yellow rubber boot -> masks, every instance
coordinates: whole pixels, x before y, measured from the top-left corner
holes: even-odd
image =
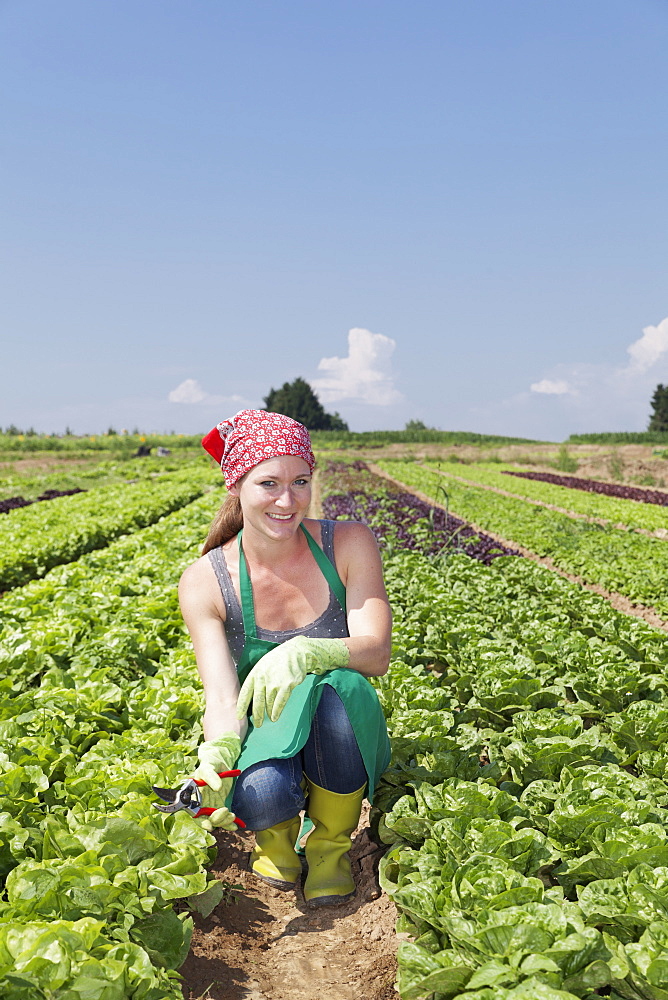
[[[302,871],[301,863],[295,849],[295,843],[300,830],[301,820],[299,814],[293,818],[261,831],[255,831],[256,846],[251,855],[250,867],[253,873],[275,888],[283,890],[293,889]]]
[[[325,790],[308,779],[309,796],[308,803],[308,814],[315,825],[306,842],[305,850],[308,867],[308,873],[304,888],[305,901],[309,907],[339,905],[352,897],[355,892],[348,853],[351,846],[351,835],[359,820],[366,784],[353,793],[341,794]]]

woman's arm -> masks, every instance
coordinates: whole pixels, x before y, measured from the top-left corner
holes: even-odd
[[[384,675],[388,669],[391,650],[391,635],[392,615],[383,580],[381,558],[374,535],[368,527],[358,522],[337,521],[335,528],[335,555],[339,572],[346,587],[347,618],[350,637],[343,640],[350,650],[349,668],[354,669],[366,676]]]
[[[243,741],[247,728],[247,719],[238,720],[236,706],[240,686],[235,665],[228,644],[220,611],[216,604],[215,578],[212,568],[206,559],[200,559],[186,569],[181,578],[178,591],[181,611],[192,640],[198,669],[203,685],[206,706],[203,718],[204,739],[210,741],[226,733],[235,732]]]

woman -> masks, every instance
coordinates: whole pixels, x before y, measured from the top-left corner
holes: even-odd
[[[197,777],[207,782],[205,804],[217,808],[208,823],[233,830],[235,815],[255,832],[256,846],[250,858],[253,872],[279,889],[294,889],[302,870],[295,844],[301,829],[300,811],[306,809],[313,826],[305,847],[308,872],[303,892],[308,906],[336,905],[351,897],[355,890],[347,854],[365,794],[370,799],[378,778],[389,762],[389,741],[377,696],[367,677],[385,674],[389,664],[391,619],[377,546],[369,528],[359,523],[307,519],[315,461],[307,429],[287,416],[260,410],[244,410],[219,424],[201,442],[220,464],[229,494],[210,530],[201,558],[186,570],[178,587],[181,606],[193,643],[206,701]],[[242,772],[231,792],[232,781],[218,775],[237,766]]]

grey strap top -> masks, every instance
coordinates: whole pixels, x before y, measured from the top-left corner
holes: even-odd
[[[225,631],[234,661],[238,664],[245,641],[244,635],[242,609],[234,588],[222,547],[218,547],[209,551],[208,555],[220,586],[226,610]],[[345,637],[349,635],[346,616],[330,587],[330,599],[326,610],[313,622],[303,627],[289,630],[275,631],[257,627],[257,637],[263,640],[280,643],[298,635],[304,635],[316,638],[326,638]],[[322,548],[329,560],[335,565],[333,541],[335,520],[321,520]]]

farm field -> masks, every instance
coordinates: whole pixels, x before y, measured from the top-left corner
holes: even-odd
[[[659,538],[664,531],[668,535],[668,506],[658,505],[654,502],[639,503],[634,500],[615,497],[522,477],[526,475],[541,475],[541,473],[519,473],[516,467],[506,464],[468,464],[463,467],[459,464],[432,461],[421,465],[435,471],[445,479],[443,486],[447,489],[448,478],[477,485],[484,485],[505,493],[513,494],[562,511],[598,520],[605,523],[624,526],[651,533],[656,532]],[[644,493],[659,493],[664,503],[668,500],[668,494],[645,488]]]
[[[556,567],[576,575],[585,581],[623,595],[633,602],[654,608],[663,618],[668,618],[668,600],[664,583],[668,577],[668,548],[662,539],[575,517],[516,498],[440,475],[436,470],[416,463],[383,461],[380,466],[389,476],[408,487],[422,491],[441,504],[446,500],[452,512],[486,530],[541,556],[549,557]],[[573,503],[579,503],[580,491],[571,491],[577,495]]]
[[[499,464],[449,462],[446,477],[417,461],[396,461],[374,450],[366,456],[409,489],[394,487],[347,450],[323,458],[317,484],[323,516],[365,519],[380,541],[396,623],[390,674],[375,681],[392,737],[393,758],[353,852],[359,895],[335,914],[312,916],[300,902],[253,883],[242,868],[249,836],[205,835],[185,816],[166,817],[151,808],[150,785],[173,783],[193,765],[202,705],[194,662],[176,601],[175,584],[183,568],[195,558],[222,495],[218,470],[185,454],[164,473],[146,465],[146,476],[128,484],[120,463],[104,493],[129,512],[136,487],[149,491],[153,523],[111,519],[97,526],[99,546],[67,551],[54,567],[10,584],[0,603],[0,765],[7,794],[0,818],[0,995],[15,1000],[147,999],[309,1000],[313,997],[390,1000],[396,978],[404,1000],[595,1000],[666,1000],[668,994],[668,639],[665,633],[521,555],[516,547],[548,551],[555,562],[667,614],[664,565],[668,541],[572,517],[482,488],[498,476],[509,493],[548,485],[501,475]],[[64,538],[93,519],[80,505],[90,492],[8,512],[7,522],[44,509],[58,511]],[[634,507],[641,528],[650,505],[581,494],[555,505],[578,513],[572,503],[609,501]],[[164,506],[163,488],[178,491],[179,503]],[[22,481],[16,463],[2,491]],[[430,493],[439,508],[414,496]]]

